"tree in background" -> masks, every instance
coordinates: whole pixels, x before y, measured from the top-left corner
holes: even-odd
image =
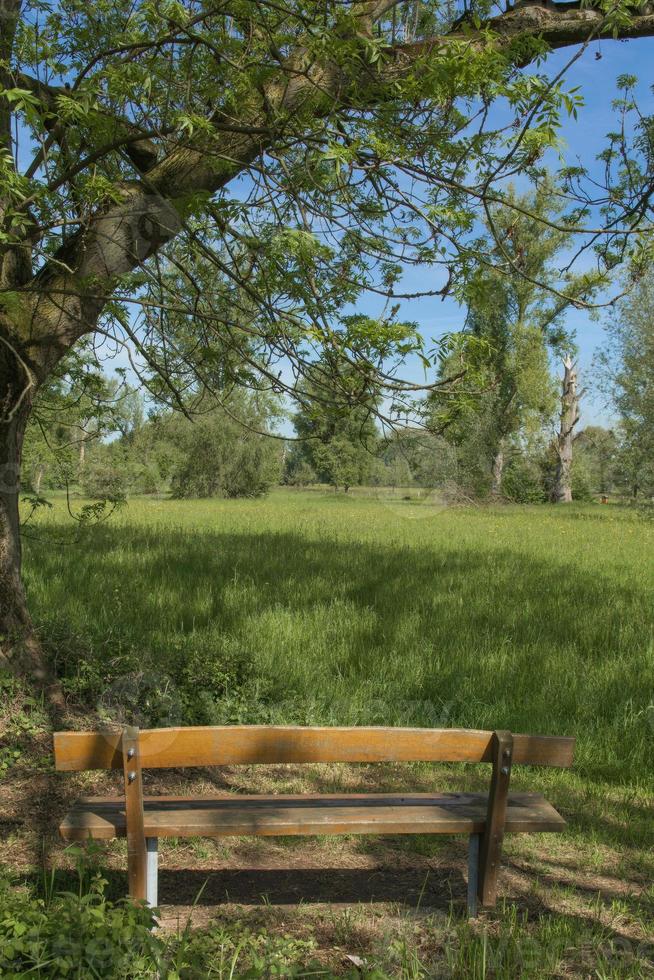
[[[588,480],[594,494],[603,496],[612,493],[618,478],[617,468],[619,447],[618,439],[615,430],[593,425],[584,428],[577,433],[574,447],[573,480],[575,467],[584,467],[588,475]]]
[[[58,370],[47,385],[40,389],[25,435],[23,458],[23,469],[27,490],[38,496],[43,488],[65,488],[78,483],[82,480],[87,448],[96,444],[110,434],[124,430],[132,401],[136,396],[120,378],[108,378],[100,369],[88,348],[81,346],[60,363]]]
[[[132,493],[170,492],[176,498],[211,497],[255,497],[265,493],[272,484],[279,482],[281,470],[281,443],[271,435],[273,424],[279,416],[279,405],[269,397],[255,396],[238,389],[219,402],[207,395],[201,403],[194,405],[194,416],[188,417],[181,412],[167,410],[155,412],[136,429],[130,426],[119,439],[95,446],[89,457],[82,486],[90,496],[113,499]]]
[[[179,451],[179,459],[172,472],[171,490],[173,497],[257,497],[267,492],[272,484],[280,483],[282,443],[271,436],[271,426],[279,414],[279,407],[269,398],[255,397],[238,390],[219,404],[208,398],[206,408],[190,422],[179,416],[167,419],[163,429]]]
[[[485,487],[495,496],[500,496],[506,459],[521,448],[521,442],[551,420],[554,412],[556,395],[549,362],[550,354],[561,356],[573,347],[564,325],[566,313],[573,303],[586,303],[606,280],[604,274],[588,273],[576,276],[560,268],[561,255],[571,242],[569,229],[577,216],[566,212],[566,195],[549,180],[544,180],[535,192],[520,196],[510,188],[503,204],[488,208],[487,226],[490,238],[482,250],[483,255],[494,240],[495,266],[485,261],[474,263],[460,292],[468,310],[463,335],[478,341],[458,356],[462,367],[467,370],[473,383],[467,400],[461,402],[446,435],[459,449],[462,468],[478,493]],[[438,425],[447,400],[437,391],[430,399],[432,423]]]
[[[618,305],[607,326],[609,347],[599,358],[601,372],[600,387],[608,395],[619,420],[617,428],[618,441],[616,481],[634,499],[654,492],[654,275],[650,270]]]
[[[371,477],[379,447],[379,432],[376,422],[379,402],[370,363],[363,360],[344,363],[335,353],[325,352],[322,358],[311,365],[299,397],[299,411],[292,417],[298,440],[291,451],[287,464],[291,479],[294,471],[304,464],[309,466],[317,476],[318,481],[348,490],[352,486],[365,484]],[[364,334],[375,329],[372,321],[365,317],[358,316],[349,318],[348,326]],[[412,328],[407,324],[407,332]]]
[[[407,487],[414,485],[426,489],[432,489],[454,481],[456,464],[452,447],[443,437],[418,426],[400,426],[382,440],[380,447],[380,461],[382,465],[376,482],[380,485]]]

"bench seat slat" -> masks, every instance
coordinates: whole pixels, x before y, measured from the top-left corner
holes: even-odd
[[[454,793],[450,794],[357,794],[322,796],[239,796],[200,798],[168,797],[144,799],[144,828],[146,837],[196,836],[217,837],[236,835],[278,836],[297,835],[438,833],[447,834],[481,834],[485,828],[488,798],[486,794]],[[59,827],[61,835],[67,840],[108,839],[125,835],[125,812],[123,799],[94,798],[78,801]],[[542,795],[531,793],[510,794],[507,812],[506,832],[543,832],[564,830],[566,822]]]

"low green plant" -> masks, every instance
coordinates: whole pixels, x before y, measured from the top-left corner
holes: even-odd
[[[100,875],[94,877],[84,893],[63,892],[40,898],[25,890],[12,888],[6,883],[0,884],[0,975],[8,980],[28,976],[43,978],[98,978],[109,980],[130,977],[155,977],[165,950],[161,940],[151,931],[154,923],[152,909],[126,901],[110,903],[104,895],[105,881]]]

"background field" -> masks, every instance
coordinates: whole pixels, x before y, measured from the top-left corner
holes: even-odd
[[[447,508],[434,498],[373,497],[278,491],[264,500],[188,502],[137,499],[101,526],[75,529],[59,503],[39,520],[26,544],[26,577],[30,600],[44,640],[56,655],[71,701],[106,716],[132,710],[143,724],[269,722],[464,726],[577,736],[576,764],[572,773],[516,770],[514,788],[543,789],[571,822],[564,838],[511,838],[501,888],[508,903],[472,926],[463,922],[464,842],[438,839],[246,842],[167,845],[163,853],[163,899],[171,916],[188,906],[210,867],[227,869],[228,878],[213,875],[200,903],[207,919],[249,917],[314,941],[335,970],[345,951],[380,958],[392,975],[508,976],[646,976],[652,966],[654,839],[654,522],[638,512],[614,506]],[[221,773],[222,784],[240,788],[410,787],[420,789],[483,785],[488,773],[460,767],[410,766],[247,770]],[[124,867],[121,845],[112,845],[103,857],[107,869]],[[246,868],[264,868],[263,886],[243,877]],[[295,884],[281,872],[265,880],[265,868],[301,875]],[[241,907],[223,904],[225,885]],[[401,945],[390,951],[388,929]],[[307,904],[288,910],[303,892]],[[271,891],[263,905],[256,891]],[[66,778],[68,795],[79,790]]]

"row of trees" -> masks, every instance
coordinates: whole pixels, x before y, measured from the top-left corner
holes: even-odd
[[[24,466],[26,488],[37,497],[47,490],[60,489],[82,493],[90,497],[118,501],[131,494],[168,493],[175,497],[258,496],[280,481],[283,451],[280,441],[270,436],[280,405],[274,399],[251,395],[239,389],[220,401],[207,396],[187,407],[188,413],[159,408],[147,414],[140,393],[98,374],[94,376],[94,399],[77,392],[75,379],[68,377],[38,402],[26,440]],[[66,385],[67,411],[60,415],[62,391]]]
[[[501,206],[489,207],[485,230],[467,270],[462,293],[466,314],[463,330],[449,339],[449,353],[440,360],[439,386],[421,405],[422,424],[383,439],[374,420],[380,409],[371,396],[350,397],[354,371],[336,373],[328,358],[314,366],[313,378],[305,390],[306,400],[294,420],[299,441],[286,457],[285,479],[292,484],[322,482],[346,488],[359,484],[448,486],[474,497],[567,501],[615,491],[633,496],[653,491],[654,444],[653,279],[644,277],[615,310],[608,325],[609,347],[599,360],[600,393],[617,420],[613,430],[592,426],[581,431],[574,337],[566,324],[570,308],[591,301],[607,283],[607,272],[593,271],[574,276],[565,266],[575,215],[563,212],[564,193],[550,180],[544,180],[535,193],[519,195],[510,187]]]
[[[292,485],[324,483],[345,489],[358,485],[439,487],[471,498],[498,497],[527,502],[589,498],[610,493],[636,498],[654,493],[654,283],[646,275],[617,307],[607,323],[608,347],[597,360],[598,388],[616,419],[612,429],[579,426],[573,337],[565,330],[565,316],[574,295],[590,296],[602,283],[589,275],[568,281],[562,299],[541,283],[555,281],[555,260],[568,239],[553,225],[555,191],[550,185],[534,197],[509,195],[510,206],[495,209],[489,220],[504,231],[500,238],[511,262],[522,263],[522,271],[499,273],[496,267],[478,266],[470,274],[466,323],[441,360],[438,388],[417,407],[423,423],[381,432],[382,403],[365,372],[337,357],[323,356],[308,369],[294,418],[297,440],[285,445],[273,432],[283,413],[279,397],[235,388],[219,399],[206,393],[172,410],[161,405],[146,415],[143,398],[119,376],[110,381],[83,348],[38,396],[25,444],[24,467],[27,488],[37,496],[44,490],[71,486],[92,497],[120,498],[128,494],[168,492],[175,496],[257,496],[281,480]],[[352,328],[365,333],[368,321],[359,316]],[[552,366],[563,365],[563,377],[557,378]]]

